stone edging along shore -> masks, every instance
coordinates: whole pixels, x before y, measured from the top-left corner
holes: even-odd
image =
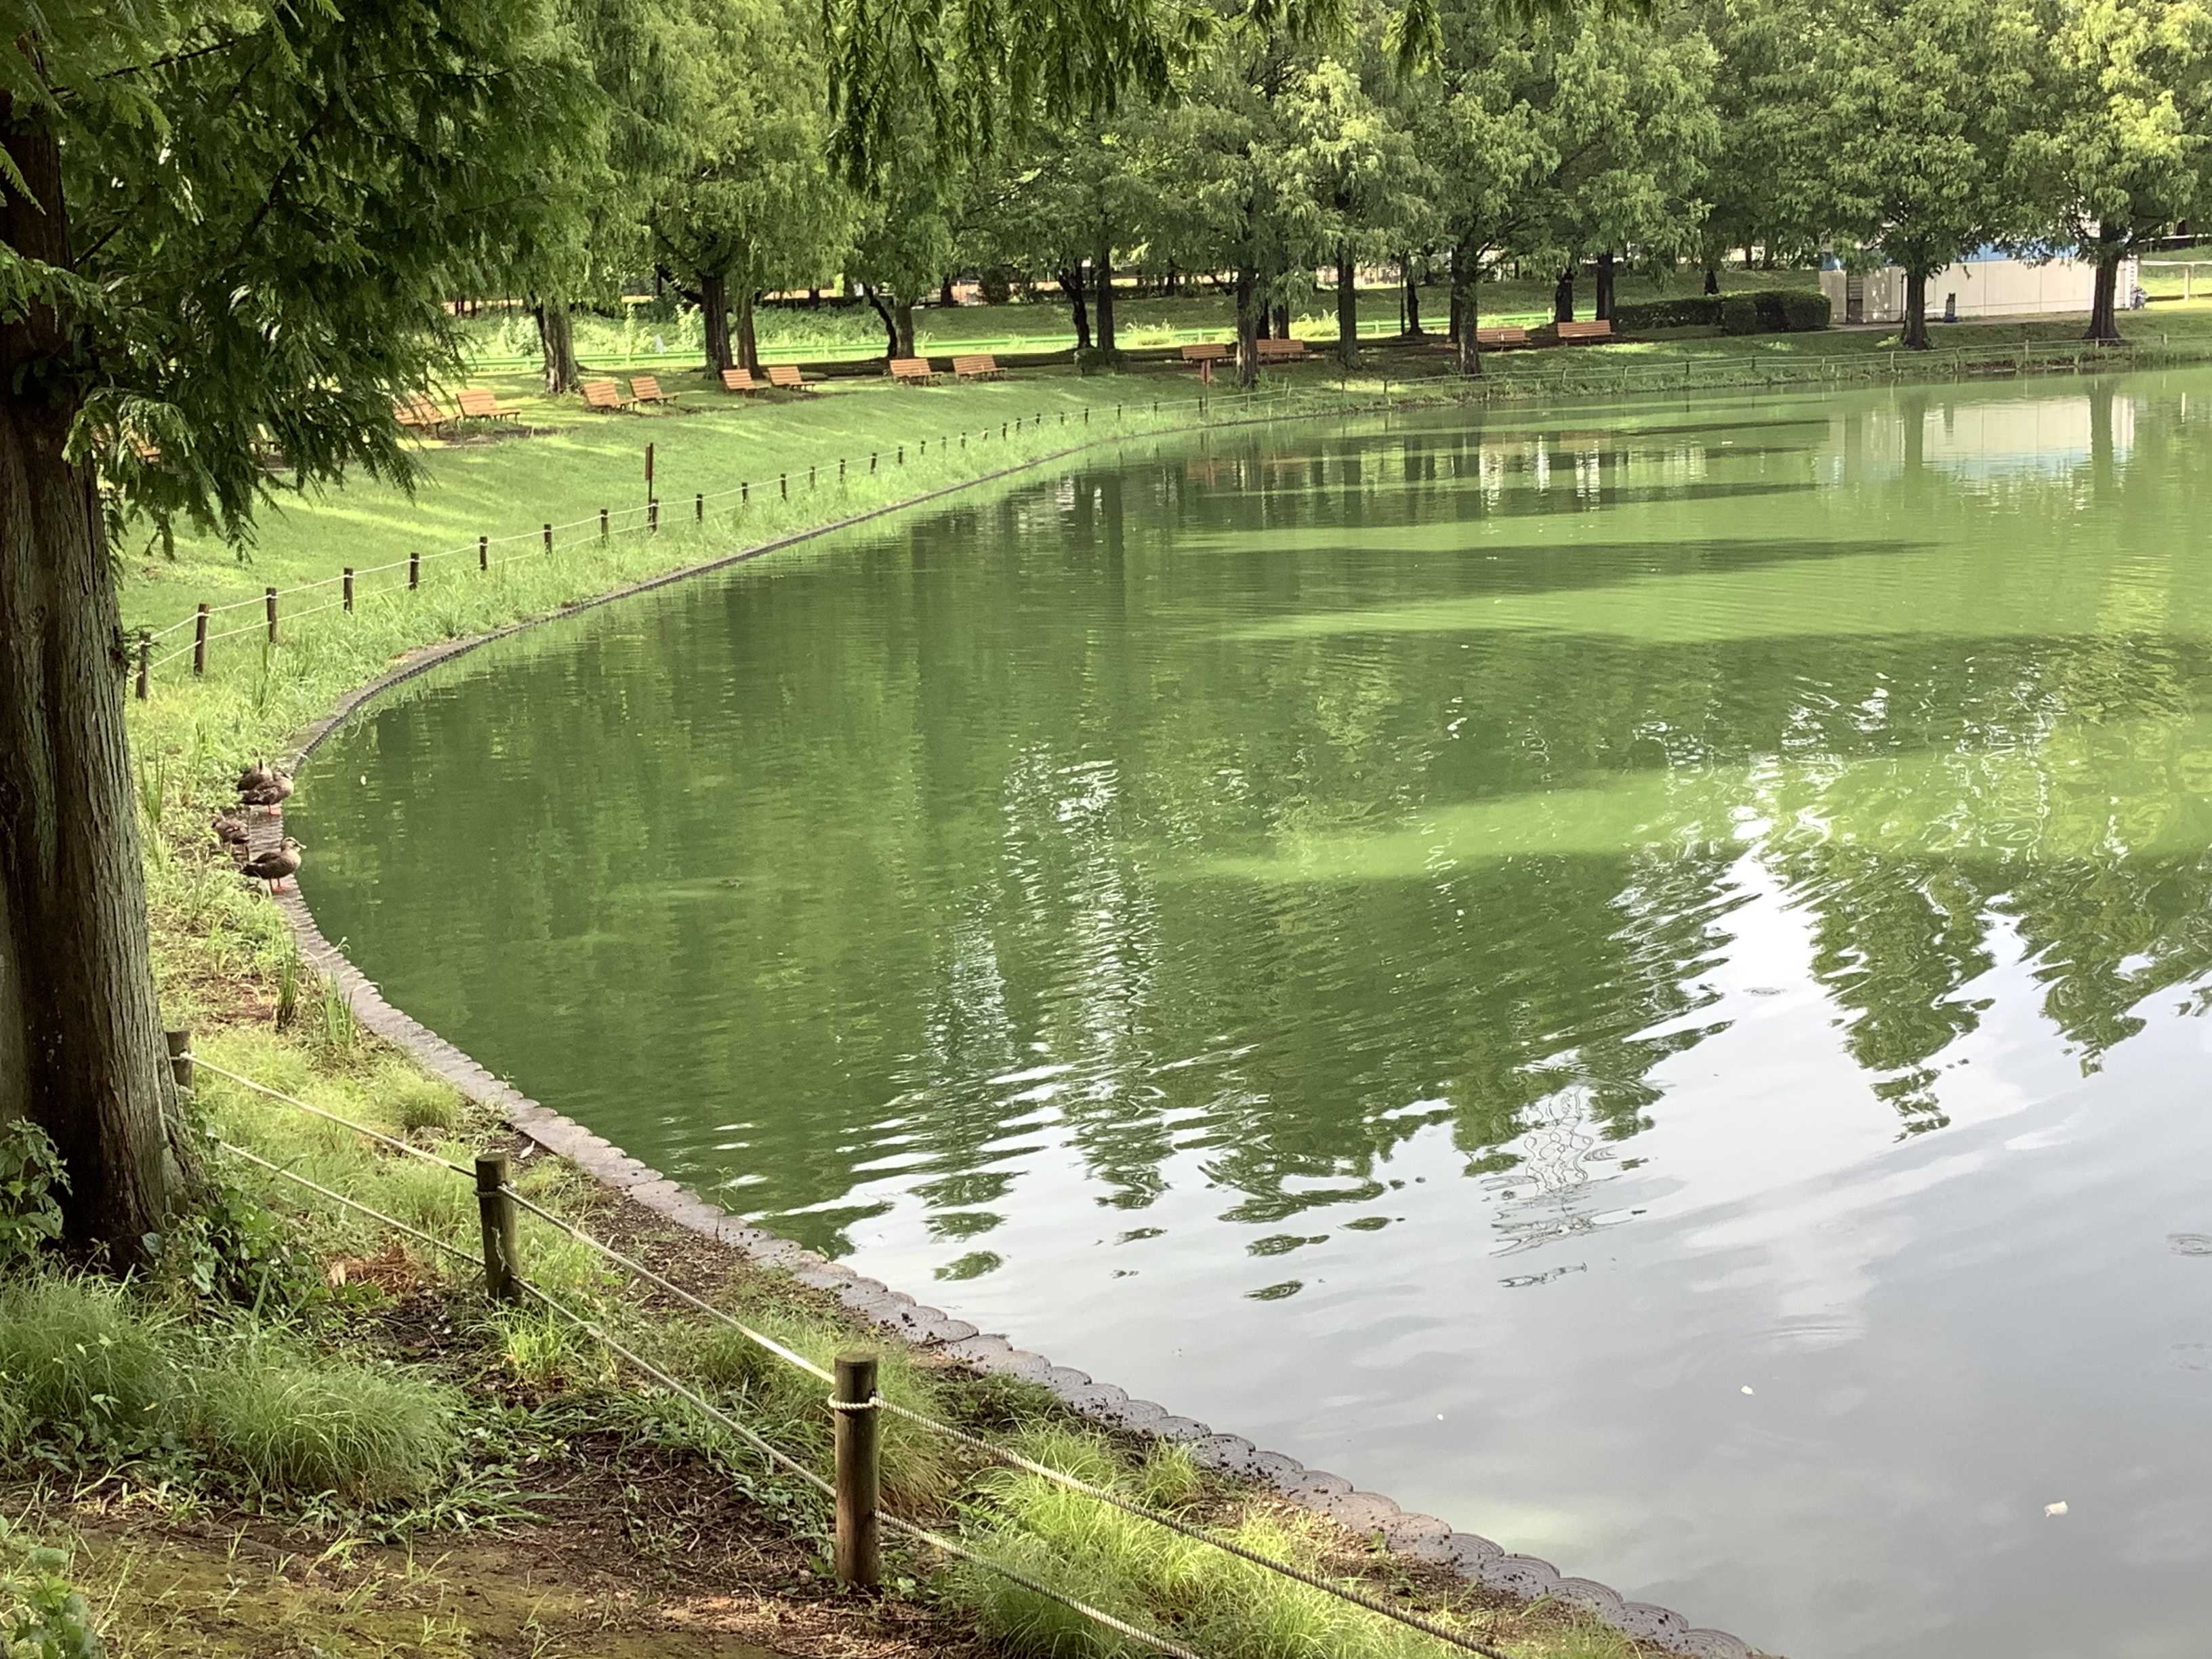
[[[976,1370],[1020,1376],[1047,1387],[1073,1407],[1103,1422],[1186,1443],[1195,1458],[1217,1470],[1264,1480],[1291,1500],[1362,1534],[1379,1534],[1391,1550],[1527,1599],[1551,1597],[1582,1608],[1632,1638],[1695,1659],[1752,1659],[1757,1650],[1727,1632],[1692,1626],[1678,1612],[1629,1600],[1595,1580],[1564,1576],[1547,1561],[1516,1553],[1432,1516],[1407,1512],[1386,1496],[1354,1490],[1352,1481],[1185,1417],[1041,1356],[770,1233],[702,1199],[574,1121],[528,1097],[394,1006],[322,933],[295,885],[276,898],[303,952],[345,997],[359,1023],[476,1101],[501,1111],[519,1133],[657,1214],[813,1287],[833,1292],[846,1307],[905,1340],[931,1347]],[[298,733],[293,745],[295,766],[363,706],[385,691],[479,647],[539,624],[717,569],[1097,447],[1087,443],[624,586],[542,617],[409,653],[390,672],[344,696],[328,715]]]

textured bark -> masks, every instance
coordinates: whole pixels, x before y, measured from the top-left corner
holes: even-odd
[[[1599,253],[1595,261],[1595,319],[1610,320],[1613,314],[1615,273],[1615,257],[1611,252]]]
[[[704,346],[708,374],[714,376],[733,366],[729,317],[729,294],[726,273],[702,273],[698,289],[704,325]]]
[[[1403,301],[1403,333],[1407,337],[1420,337],[1424,331],[1421,320],[1419,289],[1413,258],[1411,254],[1401,255]]]
[[[1479,306],[1475,286],[1476,263],[1468,249],[1460,249],[1452,262],[1454,297],[1458,320],[1456,335],[1458,370],[1464,377],[1480,378],[1484,373],[1479,347]]]
[[[1113,353],[1118,350],[1115,304],[1114,273],[1110,231],[1101,228],[1093,259],[1094,304],[1097,348],[1103,353]]]
[[[1352,250],[1348,246],[1339,248],[1337,258],[1337,318],[1339,328],[1338,354],[1340,364],[1347,369],[1356,367],[1358,361],[1357,266]]]
[[[1906,273],[1906,301],[1902,343],[1906,349],[1920,350],[1931,349],[1927,328],[1926,298],[1929,272],[1908,270]]]
[[[915,356],[915,302],[909,298],[895,298],[892,303],[892,316],[897,355],[907,357]]]
[[[111,563],[93,473],[65,459],[86,343],[51,307],[37,305],[0,329],[0,1111],[25,1109],[52,1138],[69,1170],[71,1189],[62,1197],[68,1242],[127,1264],[144,1258],[146,1235],[165,1231],[185,1182],[168,1137],[174,1105],[150,968],[143,872],[121,688],[126,665]],[[69,249],[58,145],[36,120],[19,125],[0,95],[0,138],[32,198],[0,185],[0,240],[25,258],[66,266]]]
[[[1273,337],[1279,339],[1287,339],[1291,337],[1290,325],[1291,320],[1289,306],[1286,301],[1277,304],[1273,309]]]
[[[535,307],[535,316],[540,337],[544,385],[548,396],[578,391],[581,375],[574,354],[572,316],[565,302],[550,301]]]
[[[737,299],[733,348],[740,364],[756,376],[762,373],[755,324],[755,309],[757,295],[750,290],[742,290]]]
[[[1721,292],[1717,267],[1709,264],[1705,270],[1704,293],[1708,295],[1717,295]]]
[[[870,304],[876,311],[886,331],[886,349],[887,359],[898,357],[906,355],[901,351],[898,330],[892,311],[877,289],[871,286],[865,290]]]
[[[1554,321],[1574,321],[1574,294],[1577,273],[1574,265],[1569,264],[1560,273],[1555,287],[1554,300]]]
[[[1239,385],[1249,387],[1256,384],[1258,366],[1256,345],[1266,307],[1258,295],[1257,273],[1251,266],[1240,266],[1237,271],[1236,289],[1237,337],[1237,362]]]
[[[2092,311],[2084,339],[2100,343],[2120,343],[2123,338],[2117,324],[2117,277],[2122,253],[2122,243],[2110,235],[2100,223],[2099,239],[2090,246],[2095,268]]]
[[[1070,306],[1076,341],[1076,349],[1088,352],[1092,343],[1085,277],[1081,265],[1062,268],[1058,274],[1057,282]]]

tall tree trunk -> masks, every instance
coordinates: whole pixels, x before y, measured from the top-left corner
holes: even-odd
[[[1705,270],[1703,292],[1708,295],[1717,295],[1721,292],[1717,264],[1708,264]]]
[[[1347,370],[1356,368],[1358,359],[1358,304],[1356,262],[1352,248],[1348,244],[1338,249],[1336,292],[1339,333],[1338,355],[1341,366]]]
[[[1060,270],[1056,279],[1070,305],[1076,340],[1076,350],[1088,352],[1092,343],[1084,273],[1080,264]]]
[[[1266,309],[1264,301],[1260,297],[1256,270],[1249,265],[1238,267],[1236,278],[1236,298],[1237,335],[1237,362],[1239,385],[1249,388],[1256,384],[1258,367],[1257,348]]]
[[[729,290],[726,272],[702,273],[698,283],[704,326],[704,344],[707,371],[712,377],[733,366],[729,319]]]
[[[1909,269],[1906,273],[1906,304],[1902,344],[1909,349],[1925,350],[1931,348],[1927,328],[1926,303],[1927,283],[1929,273]]]
[[[566,302],[546,301],[533,308],[540,339],[544,387],[548,396],[574,392],[580,388],[580,374],[574,348],[573,317]]]
[[[762,372],[755,323],[757,294],[749,289],[740,290],[737,299],[734,349],[738,362],[752,374],[757,375]]]
[[[1093,262],[1094,305],[1096,318],[1097,349],[1104,354],[1115,354],[1117,349],[1111,230],[1102,226],[1097,240]]]
[[[1457,365],[1460,374],[1468,378],[1481,378],[1484,373],[1480,355],[1479,328],[1479,304],[1475,289],[1476,260],[1468,248],[1463,246],[1455,251],[1452,262],[1453,295],[1456,314]]]
[[[1404,335],[1408,337],[1419,337],[1424,332],[1421,320],[1419,288],[1413,255],[1408,253],[1401,256],[1403,298]]]
[[[1273,307],[1273,338],[1286,340],[1291,337],[1291,321],[1290,308],[1287,301],[1279,301]]]
[[[1615,255],[1609,251],[1597,254],[1595,264],[1594,316],[1598,319],[1609,320],[1613,316],[1615,271]]]
[[[940,282],[939,305],[947,308],[956,306],[957,302],[954,287],[954,277],[948,274]]]
[[[2117,279],[2124,244],[2100,222],[2098,238],[2090,249],[2094,263],[2094,283],[2091,315],[2084,339],[2100,343],[2120,343],[2124,340],[2117,325]]]
[[[915,356],[915,305],[912,300],[898,296],[893,300],[892,309],[897,355],[908,357]]]
[[[174,1106],[149,958],[143,869],[121,688],[127,661],[94,472],[65,457],[88,345],[61,315],[34,300],[20,318],[0,325],[0,1119],[27,1114],[51,1136],[67,1167],[71,1188],[61,1199],[69,1242],[78,1249],[103,1247],[120,1264],[145,1260],[147,1236],[166,1232],[188,1181],[169,1134]],[[14,254],[66,270],[70,257],[58,145],[36,116],[17,125],[8,95],[0,93],[0,143],[31,196],[0,183],[0,240]]]
[[[1559,322],[1574,321],[1574,296],[1577,272],[1575,265],[1570,263],[1561,272],[1557,281],[1554,296],[1554,320]]]
[[[878,313],[886,331],[886,359],[896,359],[904,355],[900,349],[899,333],[892,312],[875,287],[866,284],[864,290],[870,303]]]

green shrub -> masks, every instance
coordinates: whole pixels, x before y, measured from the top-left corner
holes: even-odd
[[[1723,335],[1739,336],[1753,334],[1762,331],[1762,322],[1755,297],[1748,295],[1732,295],[1721,297],[1717,315],[1719,328]]]
[[[411,1079],[399,1087],[391,1103],[401,1126],[410,1132],[426,1128],[451,1129],[458,1125],[461,1114],[459,1097],[455,1090],[434,1079],[422,1077]]]
[[[1616,330],[1640,331],[1695,326],[1712,326],[1719,324],[1721,296],[1697,295],[1615,305],[1613,316]]]
[[[377,1499],[416,1496],[445,1468],[453,1455],[458,1398],[449,1389],[341,1360],[324,1360],[252,1345],[198,1377],[195,1413],[198,1438],[216,1463],[240,1473],[253,1488],[301,1496],[334,1492],[347,1498]]]
[[[18,1119],[0,1127],[0,1272],[25,1266],[60,1236],[63,1218],[53,1193],[68,1189],[69,1180],[55,1147],[42,1129],[28,1119]]]
[[[1760,293],[1756,297],[1763,327],[1771,331],[1814,331],[1829,327],[1832,309],[1827,297],[1816,290],[1778,289]]]
[[[68,1563],[59,1551],[34,1547],[21,1551],[21,1565],[0,1576],[0,1654],[9,1659],[102,1659],[106,1650],[94,1629],[93,1616],[84,1596],[61,1574]]]
[[[179,1392],[176,1368],[166,1343],[164,1327],[139,1310],[122,1286],[87,1277],[39,1274],[0,1283],[0,1390],[11,1403],[16,1446],[27,1440],[55,1440],[71,1449],[89,1446],[130,1451],[150,1445],[175,1425]]]

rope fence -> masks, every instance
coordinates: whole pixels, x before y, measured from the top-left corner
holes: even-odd
[[[1052,1483],[1483,1659],[1509,1659],[1499,1650],[1442,1624],[1258,1550],[1238,1540],[1020,1455],[978,1435],[888,1400],[874,1389],[874,1358],[840,1354],[833,1373],[532,1200],[512,1185],[504,1152],[481,1157],[474,1170],[194,1054],[187,1033],[170,1033],[171,1059],[179,1086],[190,1089],[196,1066],[263,1096],[358,1133],[376,1144],[476,1182],[484,1231],[482,1259],[227,1140],[216,1141],[226,1152],[483,1272],[487,1291],[497,1301],[532,1301],[586,1334],[617,1358],[735,1435],[771,1462],[829,1497],[836,1509],[839,1577],[869,1585],[878,1581],[872,1540],[877,1524],[951,1557],[988,1570],[1103,1627],[1174,1659],[1202,1659],[1186,1647],[1081,1601],[878,1506],[874,1427],[863,1420],[883,1413],[940,1435],[996,1464]],[[527,1212],[633,1276],[726,1326],[784,1363],[834,1387],[826,1402],[836,1432],[836,1479],[829,1481],[519,1271],[516,1212]],[[871,1540],[855,1555],[848,1549],[848,1535]]]

